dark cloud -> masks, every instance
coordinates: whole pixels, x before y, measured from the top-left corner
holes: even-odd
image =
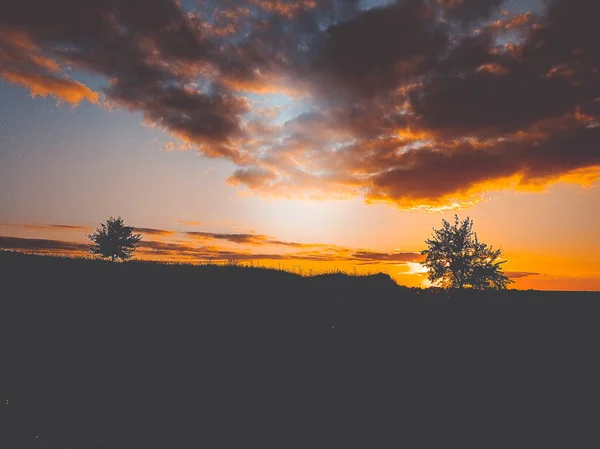
[[[389,7],[370,10],[346,22],[333,25],[326,30],[322,43],[315,51],[316,55],[312,69],[318,77],[322,77],[328,89],[346,88],[353,94],[371,94],[395,87],[408,78],[414,76],[431,67],[444,49],[448,39],[445,29],[441,23],[434,20],[434,11],[420,1],[408,1],[404,3],[393,4]]]
[[[420,253],[403,252],[384,253],[365,251],[357,251],[352,255],[352,259],[361,261],[378,262],[419,262],[425,259],[422,257]]]
[[[409,204],[414,202],[426,204],[447,196],[464,194],[481,184],[518,175],[518,183],[523,187],[542,184],[546,181],[555,179],[565,173],[600,165],[600,153],[597,149],[600,141],[600,128],[590,128],[580,125],[579,127],[565,130],[559,133],[500,141],[485,142],[467,141],[447,146],[433,144],[406,152],[397,157],[394,163],[396,168],[374,177],[369,195],[376,199],[384,199],[403,204]]]
[[[228,182],[233,185],[245,185],[251,188],[261,188],[271,181],[275,180],[277,178],[277,174],[271,170],[263,167],[246,167],[238,169],[229,177]]]
[[[165,230],[150,228],[145,228],[135,227],[133,231],[147,235],[154,236],[164,236],[166,237],[175,234],[175,231]]]
[[[0,236],[0,248],[4,249],[19,250],[35,252],[75,252],[86,251],[89,249],[89,245],[78,243],[64,241],[45,239],[35,239]]]
[[[504,273],[511,279],[519,279],[531,276],[538,276],[542,275],[540,273],[530,272],[529,272],[508,271]]]
[[[337,0],[291,2],[286,0],[201,1],[191,11],[175,0],[55,0],[26,0],[0,4],[0,77],[29,88],[33,95],[51,95],[74,104],[86,100],[142,113],[147,123],[170,132],[207,156],[227,158],[237,166],[228,183],[269,195],[324,197],[361,195],[370,201],[390,201],[403,207],[455,205],[453,198],[467,197],[485,185],[495,187],[515,178],[520,185],[549,183],[582,171],[597,173],[600,113],[600,30],[595,21],[600,15],[600,3],[592,0],[553,0],[543,15],[500,13],[501,0],[402,0],[381,8],[363,10],[364,2]],[[299,99],[304,112],[282,124],[255,111],[248,94],[280,93]],[[74,78],[81,71],[104,77],[109,82],[99,95]],[[231,237],[244,243],[259,244],[256,236]]]
[[[330,248],[330,245],[323,244],[307,243],[293,242],[289,241],[273,240],[267,240],[266,243],[271,245],[275,245],[288,247],[295,248],[308,248],[317,247],[327,249],[325,248]]]
[[[237,251],[233,251],[211,246],[198,246],[181,243],[173,243],[157,241],[146,241],[142,240],[136,253],[137,258],[154,258],[171,259],[181,261],[201,261],[212,260],[217,261],[238,260],[242,261],[247,260],[280,260],[289,259],[290,256],[279,254],[270,254],[252,253]]]
[[[315,247],[330,248],[330,245],[309,243],[305,243],[277,240],[265,235],[242,233],[215,233],[190,231],[185,234],[191,237],[201,240],[224,240],[238,244],[261,245],[271,245],[298,248],[308,248]]]
[[[189,91],[181,87],[166,87],[156,86],[143,92],[132,89],[128,86],[114,85],[108,91],[112,97],[131,110],[143,110],[146,118],[151,124],[156,125],[172,132],[179,137],[194,142],[202,147],[206,155],[226,157],[236,162],[239,158],[238,152],[227,143],[229,137],[238,137],[241,133],[239,121],[241,115],[249,109],[244,99],[219,94],[207,95],[198,91]]]
[[[199,232],[191,231],[186,233],[187,235],[192,237],[196,239],[206,240],[207,239],[226,240],[234,243],[241,244],[264,244],[268,240],[268,236],[253,234],[246,234],[242,233],[236,234],[219,233]]]
[[[334,255],[323,253],[300,253],[288,254],[266,253],[255,253],[229,250],[212,246],[196,246],[187,244],[152,241],[141,241],[139,250],[140,256],[167,257],[181,260],[184,259],[191,259],[197,261],[204,261],[208,260],[221,261],[235,260],[240,261],[294,260],[305,261],[335,261],[340,259]]]
[[[442,5],[445,9],[445,17],[450,20],[456,20],[467,23],[480,19],[485,19],[489,17],[493,11],[498,9],[504,0],[436,0],[438,5]]]
[[[552,10],[549,22],[545,27],[532,31],[527,41],[518,49],[496,47],[493,34],[484,33],[478,36],[465,38],[451,53],[440,69],[432,73],[430,80],[410,95],[411,105],[422,127],[447,135],[469,135],[494,132],[499,133],[522,130],[542,120],[561,117],[574,112],[575,108],[596,98],[600,93],[600,81],[598,73],[600,45],[583,40],[579,48],[572,39],[571,32],[587,24],[573,22],[569,28],[562,22],[569,22],[568,18],[551,16],[556,11]],[[590,27],[588,39],[596,43],[600,36],[595,27]],[[556,36],[559,32],[553,28],[564,28],[564,35]],[[565,42],[569,42],[570,49],[568,53],[564,51]]]
[[[492,188],[516,176],[520,185],[552,182],[564,175],[587,169],[592,170],[599,163],[596,154],[599,86],[597,55],[596,29],[589,20],[577,22],[577,7],[592,15],[597,7],[588,2],[574,5],[558,1],[545,17],[534,20],[530,13],[517,16],[506,13],[503,20],[489,24],[478,33],[449,39],[448,30],[437,24],[435,14],[423,2],[410,2],[368,12],[328,29],[320,47],[316,47],[312,76],[324,91],[320,109],[300,116],[285,125],[286,137],[255,165],[241,169],[229,180],[235,184],[244,184],[255,190],[269,192],[289,192],[296,188],[327,194],[346,191],[366,192],[367,199],[391,201],[401,206],[459,204],[453,198],[464,198],[485,185]],[[416,20],[405,31],[416,39],[404,55],[404,45],[377,36],[402,31],[386,30],[386,20],[401,24],[401,14]],[[462,2],[455,12],[468,20],[486,17],[500,2]],[[520,33],[521,41],[501,46],[497,39],[508,30]],[[577,49],[569,44],[570,29],[582,26],[590,32],[577,29],[576,36],[582,36]],[[423,55],[416,66],[404,65],[406,55]],[[379,31],[372,33],[357,33],[363,27]],[[474,8],[472,15],[465,15],[466,8]],[[384,48],[381,52],[375,42],[379,39]],[[582,179],[591,179],[588,172]]]
[[[76,225],[54,224],[32,224],[4,223],[0,223],[0,226],[4,226],[36,230],[53,230],[58,231],[62,230],[83,231],[88,231],[92,229],[85,226]]]
[[[75,230],[86,230],[91,228],[87,227],[76,225],[53,224],[49,225],[48,226],[55,228]]]

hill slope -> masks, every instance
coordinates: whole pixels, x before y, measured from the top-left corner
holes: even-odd
[[[581,413],[593,400],[592,388],[598,374],[594,355],[598,350],[598,295],[516,292],[493,294],[432,294],[399,287],[384,275],[362,278],[340,275],[305,278],[282,272],[251,268],[172,266],[148,263],[120,264],[0,253],[2,296],[0,303],[2,367],[0,381],[2,397],[0,447],[66,447],[159,448],[269,446],[285,447],[340,446],[346,441],[379,448],[378,438],[411,447],[436,447],[457,442],[486,447],[512,438],[519,429],[528,433],[534,446],[551,433],[554,441],[560,441],[548,420],[577,415],[580,427],[594,422],[594,414]],[[567,433],[571,445],[584,433]]]

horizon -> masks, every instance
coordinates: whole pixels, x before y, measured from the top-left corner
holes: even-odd
[[[203,261],[194,261],[170,260],[146,258],[132,258],[125,260],[111,261],[105,258],[92,256],[87,252],[81,254],[65,252],[0,249],[0,253],[37,258],[46,258],[50,260],[65,260],[71,262],[99,262],[108,266],[122,264],[146,264],[170,267],[179,267],[223,269],[241,269],[258,270],[276,273],[281,273],[302,278],[312,279],[322,277],[335,277],[340,276],[351,279],[376,278],[383,277],[392,281],[395,286],[401,289],[408,289],[413,291],[430,292],[435,296],[442,292],[458,294],[467,294],[472,293],[486,299],[486,294],[519,293],[552,293],[563,294],[568,293],[595,294],[597,290],[538,290],[530,288],[526,289],[514,287],[510,284],[506,289],[497,289],[479,290],[469,286],[460,288],[442,287],[435,285],[421,286],[423,285],[409,286],[399,283],[388,272],[376,271],[343,270],[334,267],[326,269],[305,271],[301,265],[294,265],[290,267],[262,264],[260,260],[256,263],[254,259],[225,259],[221,260],[207,259]],[[511,279],[519,279],[518,275]]]
[[[600,291],[600,31],[595,23],[600,4],[590,0],[485,0],[241,1],[159,0],[99,3],[82,0],[32,1],[0,6],[0,235],[0,249],[77,256],[85,254],[88,234],[108,218],[120,216],[144,236],[134,259],[192,263],[235,260],[290,270],[384,272],[402,286],[428,287],[421,253],[433,231],[455,214],[472,219],[480,240],[502,250],[505,271],[516,289]]]

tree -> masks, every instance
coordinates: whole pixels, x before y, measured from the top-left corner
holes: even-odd
[[[104,223],[102,223],[100,227],[96,229],[94,233],[86,236],[94,243],[90,247],[90,252],[103,258],[110,259],[113,263],[117,259],[126,260],[131,258],[141,239],[141,234],[133,234],[133,227],[125,226],[121,217],[115,218],[111,217]]]
[[[434,229],[432,237],[426,241],[428,248],[421,253],[427,256],[423,264],[429,271],[428,277],[431,282],[444,288],[461,288],[469,287],[480,290],[491,289],[506,289],[508,284],[513,283],[502,271],[502,266],[507,260],[500,260],[501,250],[480,242],[473,230],[473,221],[468,218],[461,222],[456,214],[453,226],[444,219],[442,228],[438,230]]]

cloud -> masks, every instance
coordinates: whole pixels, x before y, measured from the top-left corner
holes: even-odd
[[[82,232],[91,230],[91,228],[86,226],[75,225],[55,224],[29,224],[7,223],[0,223],[0,226],[6,226],[20,228],[36,230],[43,230],[58,231],[63,230],[82,231]]]
[[[135,226],[134,231],[139,233],[151,236],[161,236],[166,237],[171,236],[175,234],[175,231],[157,229],[149,228],[144,228],[136,227]]]
[[[256,5],[266,12],[275,13],[290,19],[302,11],[313,9],[317,4],[317,0],[301,0],[297,1],[273,0],[250,0],[251,4]]]
[[[65,253],[86,251],[89,249],[89,245],[79,243],[46,239],[35,239],[0,236],[0,248],[35,252],[67,252]]]
[[[70,103],[74,106],[78,105],[81,101],[86,100],[92,103],[98,103],[99,95],[83,84],[71,78],[62,71],[58,63],[50,57],[46,56],[25,31],[3,26],[0,22],[0,74],[6,81],[26,87],[31,93],[32,97],[43,96],[53,96],[62,101]]]
[[[221,261],[230,259],[243,260],[282,260],[293,259],[294,256],[279,254],[267,254],[232,251],[209,246],[203,246],[199,247],[188,244],[142,240],[136,253],[137,258],[168,258],[181,261],[190,260],[200,261],[207,260],[217,260]],[[46,239],[35,239],[0,236],[0,248],[19,251],[55,254],[69,254],[74,253],[78,255],[89,250],[89,245],[81,243]]]
[[[498,8],[503,2],[503,0],[437,0],[437,4],[445,7],[445,16],[450,20],[457,20],[464,23],[468,23],[480,19],[488,18],[494,10]]]
[[[219,233],[196,231],[182,232],[185,236],[190,237],[196,241],[218,240],[222,240],[241,245],[246,245],[257,246],[262,245],[277,246],[298,249],[304,249],[317,248],[321,251],[326,252],[349,252],[350,250],[333,245],[317,243],[306,243],[280,240],[275,238],[264,235],[252,233]],[[89,227],[76,225],[54,224],[20,224],[0,223],[0,226],[12,227],[40,231],[60,231],[62,230],[88,232],[93,229]],[[174,236],[179,231],[140,227],[134,227],[134,232],[140,233],[147,237],[159,239],[158,244],[156,240],[147,242],[142,245],[151,248],[160,243],[160,238],[165,238]],[[199,222],[179,221],[183,224],[197,226],[203,224]],[[191,244],[189,242],[182,246],[172,248],[189,249]]]
[[[265,188],[269,182],[277,179],[277,175],[275,172],[263,167],[255,167],[249,167],[237,169],[228,179],[227,182],[231,185],[245,185],[252,189]]]
[[[423,2],[417,1],[409,1],[367,11],[346,22],[334,24],[326,30],[321,46],[315,52],[315,58],[311,68],[319,77],[324,77],[324,82],[328,89],[336,90],[345,89],[354,94],[370,95],[397,86],[399,81],[415,75],[431,67],[446,46],[448,38],[444,25],[433,20],[434,11]]]
[[[372,183],[367,196],[374,200],[386,200],[409,207],[418,203],[434,204],[441,199],[441,204],[453,198],[457,201],[472,198],[482,191],[506,185],[527,190],[530,186],[536,189],[541,185],[560,179],[570,180],[563,176],[568,173],[587,175],[597,179],[600,174],[600,155],[596,149],[600,140],[600,128],[590,128],[580,125],[554,134],[549,132],[543,135],[487,142],[467,141],[450,145],[431,144],[399,154],[394,161],[395,167],[372,178]],[[591,167],[591,171],[587,172],[583,169]]]
[[[227,183],[261,195],[319,198],[363,197],[367,201],[386,201],[403,208],[457,208],[479,201],[486,190],[537,188],[562,180],[585,183],[597,178],[600,164],[596,149],[600,143],[600,30],[594,19],[600,15],[600,3],[592,1],[553,0],[541,15],[500,12],[501,0],[403,0],[373,9],[358,1],[305,1],[265,0],[198,2],[195,7],[173,0],[92,1],[88,0],[29,0],[0,6],[0,74],[8,81],[27,87],[33,95],[50,95],[74,105],[86,100],[142,113],[146,124],[162,129],[205,156],[228,159],[235,166]],[[97,94],[71,76],[80,72],[102,77],[107,83]],[[291,107],[272,108],[287,100]]]
[[[241,135],[242,131],[239,122],[239,117],[248,110],[248,105],[244,99],[222,94],[207,95],[199,91],[193,91],[178,87],[153,86],[141,91],[134,90],[127,85],[114,84],[108,91],[111,98],[131,110],[142,110],[147,121],[153,125],[169,130],[174,134],[186,141],[192,142],[200,146],[205,155],[225,157],[235,161],[242,160],[239,152],[229,144],[229,139]]]
[[[309,251],[302,251],[290,253],[267,253],[232,250],[210,245],[198,245],[193,242],[169,242],[153,240],[142,240],[136,252],[136,259],[155,259],[179,261],[193,261],[200,262],[208,260],[219,261],[235,260],[244,261],[277,261],[322,262],[353,262],[361,264],[408,263],[421,260],[419,253],[396,253],[388,254],[365,251],[353,252],[349,249],[333,245],[311,244],[304,244],[292,242],[270,241],[258,238],[259,244],[268,244],[288,246],[301,249],[316,248]],[[55,254],[70,254],[81,255],[81,252],[87,252],[89,248],[87,244],[55,240],[8,237],[0,236],[0,248],[28,252],[33,252]],[[224,235],[214,237],[240,243],[253,244],[250,238]]]
[[[535,188],[562,180],[586,183],[597,176],[599,161],[593,146],[599,142],[597,97],[600,93],[596,71],[595,44],[583,39],[576,59],[590,61],[584,64],[562,62],[573,55],[548,50],[553,45],[565,47],[572,26],[577,26],[572,10],[559,15],[565,3],[558,2],[545,19],[545,25],[533,24],[532,16],[505,14],[506,20],[492,23],[476,34],[455,37],[452,45],[449,31],[435,22],[435,15],[420,1],[363,13],[347,22],[331,26],[316,54],[312,79],[328,92],[317,110],[288,121],[283,128],[284,138],[272,146],[266,155],[234,173],[229,182],[268,195],[291,195],[309,192],[315,197],[363,195],[368,201],[388,201],[404,208],[456,208],[476,202],[486,190],[509,188]],[[397,25],[396,13],[415,20],[404,31],[419,39],[409,48],[384,43],[397,31],[385,31],[386,19]],[[486,17],[500,2],[460,2],[460,11],[476,8],[466,20]],[[514,45],[499,46],[495,38],[507,29],[523,31],[523,41],[518,48]],[[363,28],[381,30],[385,38],[373,33],[359,42],[353,40]],[[547,41],[562,26],[561,22],[573,23],[565,28],[562,38],[553,38],[551,46]],[[419,53],[416,67],[404,63]]]
[[[136,231],[156,238],[152,240],[142,239],[135,256],[142,259],[167,259],[175,261],[193,261],[216,260],[221,261],[233,259],[240,260],[269,260],[319,262],[333,262],[376,265],[383,264],[416,264],[424,259],[419,253],[395,251],[391,253],[384,253],[372,251],[366,249],[358,250],[330,244],[295,242],[276,239],[265,235],[241,233],[237,234],[201,232],[188,232],[184,234],[192,239],[175,241],[163,240],[172,236],[173,232],[150,228],[135,228]],[[9,237],[0,236],[0,248],[32,252],[41,252],[55,254],[65,254],[87,252],[89,248],[87,244],[66,241]],[[219,240],[234,243],[248,248],[239,250],[212,245],[206,242]],[[280,247],[272,252],[257,252],[252,249],[261,246]],[[49,229],[55,225],[38,226],[39,229]],[[71,225],[66,228],[77,228]]]
[[[329,249],[334,246],[324,244],[312,243],[304,243],[287,241],[275,240],[266,240],[265,243],[271,245],[275,245],[288,247],[295,248],[316,248]]]
[[[140,245],[140,249],[142,253],[165,256],[173,256],[177,258],[193,258],[199,260],[204,260],[208,259],[217,260],[227,260],[231,259],[244,260],[287,260],[310,261],[327,261],[349,260],[340,256],[340,251],[332,251],[330,246],[326,245],[308,244],[302,244],[290,242],[269,242],[265,240],[264,244],[284,245],[296,248],[323,247],[324,251],[308,251],[292,253],[261,253],[246,251],[237,251],[208,245],[198,246],[192,243],[172,243],[152,241],[142,241]],[[244,237],[240,237],[223,235],[215,238],[227,240],[242,244],[260,245],[261,239],[256,240],[260,243],[252,243],[252,241],[245,241]]]
[[[365,251],[358,251],[351,255],[353,259],[362,261],[373,262],[418,262],[424,260],[423,256],[419,253],[411,252],[404,252],[384,253]]]
[[[136,258],[167,259],[177,261],[204,261],[208,260],[221,261],[233,260],[248,261],[288,260],[309,261],[334,261],[340,259],[329,254],[289,254],[267,253],[257,253],[238,251],[234,251],[212,246],[198,246],[186,243],[174,243],[142,240],[136,253]],[[0,248],[4,249],[30,252],[56,254],[74,254],[78,255],[89,250],[89,245],[81,243],[44,239],[21,238],[0,236]]]
[[[219,261],[226,261],[230,260],[247,261],[290,260],[315,260],[314,257],[308,256],[289,254],[265,253],[256,253],[230,250],[212,246],[195,246],[187,244],[149,241],[141,241],[139,253],[143,256],[166,257],[174,258],[174,260],[185,260],[204,261],[208,260]],[[326,255],[323,255],[321,260],[328,260]]]
[[[98,94],[92,91],[84,85],[74,80],[62,79],[57,77],[38,74],[32,74],[16,73],[3,70],[0,75],[10,82],[21,85],[29,89],[33,97],[40,96],[44,97],[49,96],[54,96],[75,106],[85,99],[93,103],[98,103]]]
[[[310,248],[314,247],[327,248],[331,248],[331,245],[308,243],[302,243],[278,240],[265,235],[244,233],[216,233],[204,232],[190,231],[185,234],[197,240],[225,240],[236,244],[259,245],[268,245],[283,246],[297,248]]]
[[[189,236],[199,240],[208,240],[212,239],[221,240],[226,240],[234,243],[241,244],[263,244],[267,241],[268,237],[262,235],[252,234],[244,234],[242,233],[238,234],[216,233],[202,232],[190,231],[186,233]]]
[[[83,226],[75,225],[74,225],[54,224],[50,224],[52,225],[47,225],[53,228],[67,229],[76,230],[87,230],[91,228]]]
[[[59,0],[50,5],[46,2],[36,0],[0,8],[0,22],[29,35],[44,52],[79,70],[106,76],[111,84],[103,90],[108,102],[144,114],[146,120],[198,145],[205,154],[235,159],[236,154],[226,139],[239,133],[239,116],[246,111],[245,101],[226,92],[206,92],[190,87],[198,76],[210,74],[211,64],[207,58],[211,45],[195,27],[194,23],[174,0],[129,1],[125,2],[113,0],[102,2]],[[32,89],[32,93],[51,94],[68,98],[75,103],[82,99],[73,90],[82,86],[49,79],[40,73],[31,73],[25,77],[20,74],[18,80]],[[15,74],[10,74],[12,80],[17,81]]]
[[[506,271],[505,274],[508,278],[513,279],[519,279],[531,276],[540,276],[542,275],[540,273],[530,272],[528,272]]]

